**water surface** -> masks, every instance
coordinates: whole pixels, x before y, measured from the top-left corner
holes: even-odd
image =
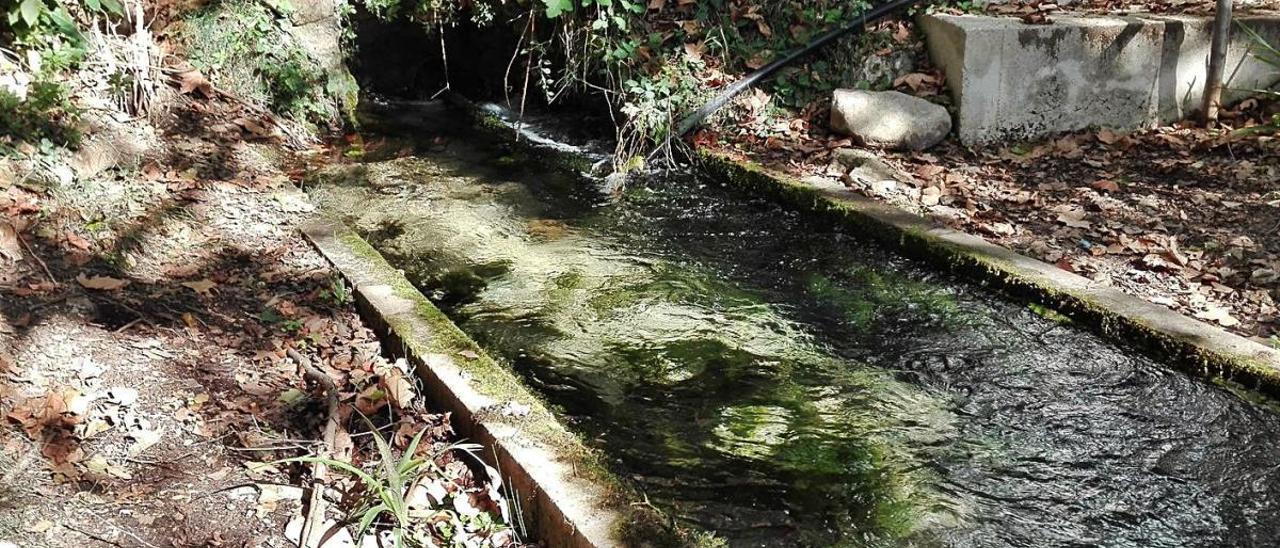
[[[311,191],[320,202],[340,212],[489,351],[516,369],[653,501],[687,522],[714,531],[735,546],[1111,546],[1116,547],[1273,546],[1280,537],[1280,416],[1223,390],[971,286],[960,284],[787,209],[679,173],[634,184],[616,201],[606,201],[573,178],[541,171],[455,128],[463,125],[435,109],[400,111],[387,127],[413,137],[347,166],[328,168]]]

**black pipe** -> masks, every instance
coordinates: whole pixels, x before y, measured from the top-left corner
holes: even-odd
[[[862,31],[868,23],[876,21],[901,9],[929,2],[931,0],[893,0],[864,12],[854,23],[830,30],[811,43],[753,72],[727,87],[690,115],[682,119],[678,127],[678,136],[683,136],[699,125],[708,117],[739,93],[749,88],[778,70],[805,55],[847,34],[855,34]]]

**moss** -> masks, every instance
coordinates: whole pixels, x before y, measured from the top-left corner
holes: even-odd
[[[1070,317],[1060,313],[1053,309],[1038,303],[1028,303],[1028,308],[1034,313],[1044,318],[1059,324],[1068,325],[1074,323]]]
[[[496,414],[480,417],[487,421],[502,422],[520,428],[525,438],[554,448],[557,453],[570,459],[577,474],[605,488],[606,501],[621,517],[616,533],[630,545],[646,544],[660,546],[720,546],[714,542],[707,544],[714,537],[678,526],[660,511],[647,505],[637,505],[643,498],[609,471],[601,454],[585,445],[577,436],[560,424],[544,401],[525,387],[514,372],[491,357],[384,259],[381,254],[355,232],[344,227],[335,236],[368,267],[377,268],[381,279],[392,280],[391,288],[396,295],[414,304],[412,313],[383,318],[391,332],[405,348],[405,352],[421,360],[430,354],[442,354],[453,357],[455,363],[469,375],[473,389],[495,401],[513,401],[529,406],[531,412],[519,418]],[[458,359],[465,353],[474,353],[474,359]]]

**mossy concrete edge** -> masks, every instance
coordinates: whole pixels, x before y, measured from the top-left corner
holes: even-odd
[[[1179,369],[1212,380],[1225,381],[1280,398],[1280,351],[1148,302],[1000,246],[979,237],[943,227],[923,217],[861,195],[837,183],[812,183],[718,151],[698,150],[695,159],[703,171],[725,183],[825,217],[906,255],[929,262],[947,271],[997,289],[1017,299],[1050,307],[1075,321],[1079,325],[1118,342],[1135,345]]]
[[[624,503],[620,503],[613,481],[593,459],[594,454],[556,420],[549,409],[507,369],[491,359],[360,236],[336,221],[317,218],[302,226],[303,235],[329,260],[352,286],[361,316],[380,334],[387,351],[410,360],[423,384],[425,396],[432,405],[451,413],[460,434],[486,448],[481,456],[499,471],[508,487],[516,491],[521,513],[537,538],[549,546],[600,547],[628,545],[622,532],[633,529]]]

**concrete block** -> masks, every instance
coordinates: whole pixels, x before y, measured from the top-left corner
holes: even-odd
[[[1180,120],[1199,110],[1210,45],[1210,18],[1187,16],[1055,16],[1049,25],[1028,25],[1015,18],[982,16],[924,15],[919,18],[934,63],[943,69],[956,105],[956,125],[961,142],[967,145],[1035,138],[1059,132],[1095,127],[1129,130]],[[1246,33],[1233,26],[1227,65],[1227,101],[1243,98],[1252,90],[1270,87],[1280,80],[1280,71],[1249,54],[1255,45]],[[1280,44],[1280,15],[1254,15],[1237,18],[1236,22],[1255,30],[1272,44]]]

